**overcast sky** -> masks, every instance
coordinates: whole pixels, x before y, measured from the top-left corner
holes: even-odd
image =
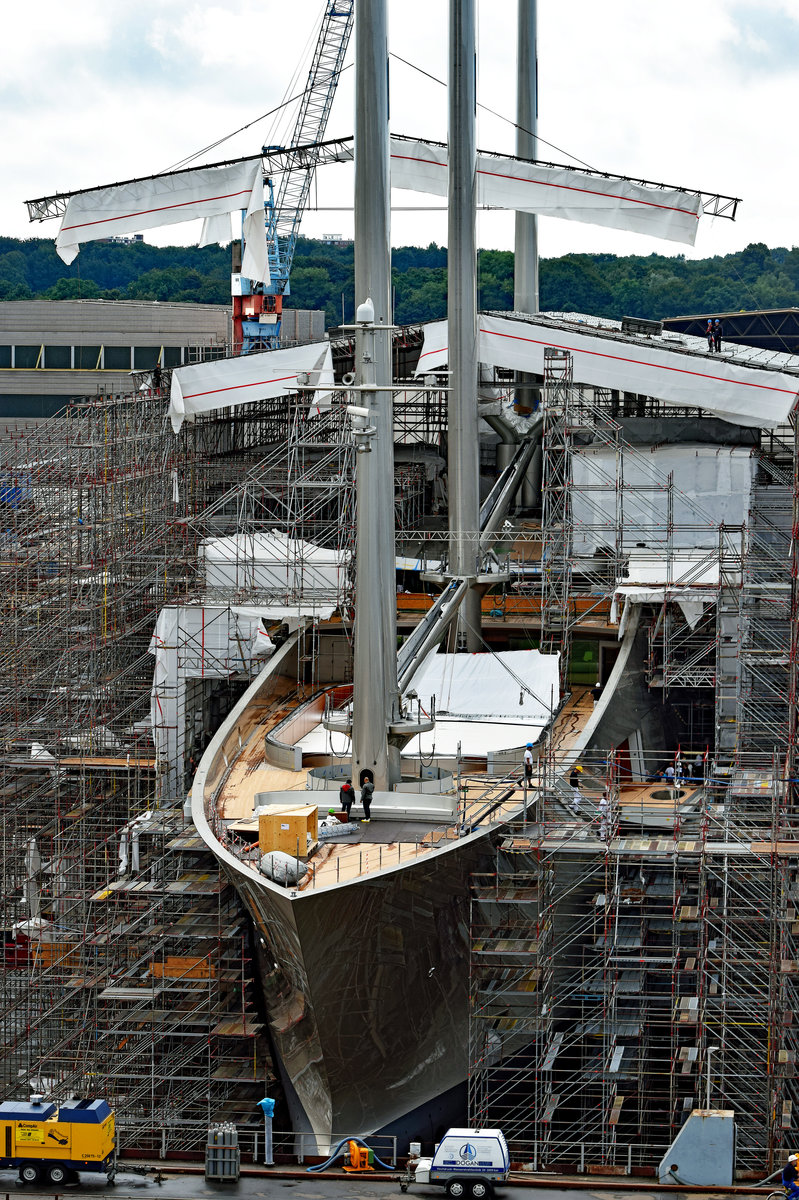
[[[799,0],[539,0],[539,135],[558,149],[541,145],[539,157],[561,162],[572,156],[602,170],[742,197],[738,221],[704,219],[693,256],[729,253],[755,240],[789,247],[799,242],[795,217],[799,179],[794,128],[799,92]],[[4,9],[4,61],[0,81],[3,169],[0,173],[0,234],[55,237],[56,222],[29,225],[23,200],[163,170],[258,117],[304,86],[323,0],[69,0],[40,0],[32,10],[19,3]],[[512,119],[515,107],[515,0],[479,0],[478,97],[483,104]],[[447,0],[389,0],[390,48],[395,54],[443,80],[446,76]],[[446,139],[446,90],[396,59],[391,62],[392,128],[396,133]],[[680,245],[547,218],[539,223],[541,252],[680,253]],[[328,209],[351,206],[351,167],[334,165],[321,171],[302,230],[310,236],[352,233],[352,212]],[[261,144],[288,141],[293,116],[261,121],[197,160],[212,161],[259,151]],[[392,242],[397,245],[447,241],[444,213],[395,211]],[[512,248],[513,214],[490,212],[478,215],[479,244],[494,248]],[[477,144],[482,148],[513,152],[513,126],[481,110]],[[343,75],[326,136],[352,133],[353,73]],[[197,240],[195,225],[144,235],[158,244]],[[435,198],[394,192],[397,206],[435,204]]]

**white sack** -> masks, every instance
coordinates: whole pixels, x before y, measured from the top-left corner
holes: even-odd
[[[64,262],[71,263],[77,255],[81,243],[202,218],[214,218],[240,210],[246,210],[244,225],[245,246],[242,273],[249,278],[266,283],[270,282],[266,240],[263,194],[262,162],[260,157],[224,167],[203,168],[147,178],[119,185],[84,192],[70,197],[56,241],[57,252]],[[204,229],[204,237],[223,234],[222,222],[212,221]]]
[[[574,382],[648,395],[671,405],[701,408],[707,413],[741,425],[770,428],[786,422],[794,404],[799,383],[796,377],[738,361],[729,361],[668,349],[664,346],[627,341],[586,326],[578,331],[554,326],[545,318],[521,320],[478,314],[478,351],[480,363],[543,375],[545,346],[568,350],[572,355]],[[447,321],[425,325],[425,340],[416,373],[421,375],[448,362]]]
[[[621,179],[601,178],[570,169],[542,166],[512,159],[477,155],[477,197],[480,204],[541,214],[644,234],[691,245],[695,242],[700,212],[700,196],[677,190],[657,189]],[[391,139],[391,182],[394,187],[446,196],[448,184],[447,148],[418,140]]]
[[[331,349],[328,341],[288,349],[267,351],[178,368],[172,371],[169,411],[173,429],[177,434],[186,416],[279,396],[297,389],[298,373],[308,373],[310,385],[333,387],[334,381]],[[328,391],[313,394],[316,411],[331,405],[331,395]]]

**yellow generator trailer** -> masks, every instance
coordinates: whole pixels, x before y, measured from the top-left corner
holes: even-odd
[[[20,1183],[37,1184],[43,1180],[59,1186],[76,1180],[80,1171],[105,1173],[110,1184],[116,1171],[115,1115],[104,1100],[73,1100],[59,1105],[35,1098],[29,1102],[0,1102],[0,1168],[18,1168]]]

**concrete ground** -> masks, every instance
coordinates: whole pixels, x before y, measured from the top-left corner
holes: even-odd
[[[135,1174],[120,1167],[115,1187],[108,1187],[104,1176],[82,1175],[80,1184],[56,1194],[69,1198],[85,1196],[87,1200],[206,1200],[249,1200],[257,1198],[296,1200],[381,1200],[402,1195],[398,1182],[383,1176],[344,1176],[333,1173],[311,1174],[294,1167],[290,1172],[280,1168],[277,1175],[248,1168],[237,1183],[213,1183],[205,1181],[203,1173],[191,1167],[189,1173],[179,1172],[172,1163],[158,1177]],[[682,1192],[669,1188],[661,1188],[653,1181],[636,1180],[610,1186],[586,1177],[579,1180],[565,1179],[559,1186],[538,1178],[498,1187],[496,1200],[532,1200],[531,1187],[536,1200],[640,1200],[663,1200],[688,1195],[694,1200],[716,1200],[730,1193],[726,1188],[711,1192]],[[16,1187],[16,1171],[0,1171],[0,1200],[10,1197],[53,1200],[53,1190]],[[422,1200],[446,1200],[443,1188],[412,1184],[407,1195]],[[766,1198],[770,1188],[746,1191]]]

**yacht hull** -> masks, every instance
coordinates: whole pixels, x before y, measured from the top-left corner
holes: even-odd
[[[293,895],[242,870],[231,871],[234,882],[255,923],[261,948],[260,963],[265,1001],[274,1047],[296,1131],[315,1133],[322,1149],[332,1136],[373,1133],[466,1079],[468,1068],[469,876],[488,849],[485,835],[351,884]]]

